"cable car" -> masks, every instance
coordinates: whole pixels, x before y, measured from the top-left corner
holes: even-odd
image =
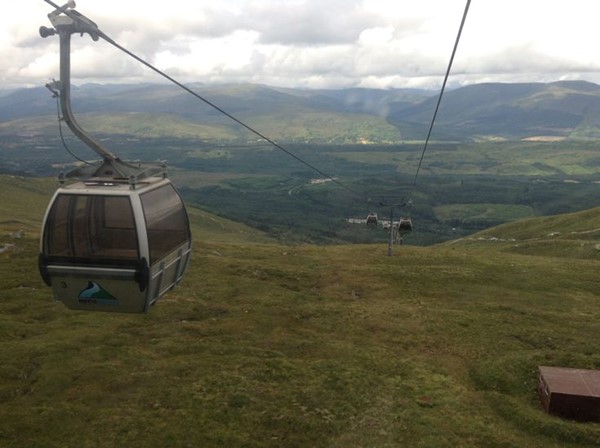
[[[44,220],[40,246],[39,269],[44,282],[52,288],[55,299],[72,309],[81,310],[144,313],[166,292],[173,288],[182,278],[190,259],[192,244],[187,212],[179,195],[167,178],[149,177],[133,185],[126,181],[119,182],[114,179],[98,179],[75,183],[58,189],[48,207]]]
[[[377,226],[378,222],[378,217],[377,213],[373,212],[372,212],[367,215],[366,222],[367,226],[371,227],[372,226]]]
[[[411,218],[406,217],[401,217],[398,224],[398,229],[400,233],[406,233],[411,232],[413,227]]]
[[[68,173],[65,177],[80,179],[74,183],[60,188],[55,192],[44,217],[40,244],[39,271],[45,283],[52,288],[54,298],[70,308],[78,310],[144,313],[166,292],[173,288],[181,280],[190,260],[192,242],[188,216],[181,198],[167,177],[164,165],[123,161],[105,148],[78,124],[72,112],[70,97],[70,44],[72,34],[89,33],[93,40],[98,40],[100,32],[92,21],[70,9],[75,7],[74,2],[70,2],[47,15],[55,28],[40,27],[40,34],[43,38],[58,34],[60,38],[60,80],[46,85],[59,100],[63,116],[58,122],[64,121],[75,135],[103,158],[99,163],[89,163]]]

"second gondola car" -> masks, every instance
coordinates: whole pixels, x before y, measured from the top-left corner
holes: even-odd
[[[412,221],[411,218],[407,217],[401,217],[398,223],[398,229],[400,233],[408,233],[412,231],[413,227]]]
[[[372,212],[368,214],[366,218],[366,222],[367,226],[372,227],[376,227],[378,224],[378,217],[377,213],[373,212]]]

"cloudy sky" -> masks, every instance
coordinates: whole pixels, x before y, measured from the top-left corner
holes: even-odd
[[[375,87],[379,88],[402,87],[439,88],[450,56],[466,0],[77,0],[77,10],[96,22],[103,31],[119,43],[182,82],[249,82],[308,88]],[[472,0],[450,81],[453,86],[492,81],[511,82],[546,82],[564,79],[581,79],[600,83],[600,1],[590,0]],[[50,26],[47,14],[52,8],[42,0],[4,0],[0,19],[0,89],[27,86],[41,86],[58,75],[58,37],[41,38],[37,32],[41,25]],[[157,75],[103,41],[94,42],[87,35],[72,37],[74,83],[163,82]]]

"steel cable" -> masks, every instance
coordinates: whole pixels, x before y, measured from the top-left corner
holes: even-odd
[[[418,177],[431,135],[438,112],[443,94],[447,83],[457,49],[468,12],[471,0],[467,0],[466,4],[460,25],[445,75],[435,108],[420,158],[415,175],[412,186],[410,190],[409,198],[411,197],[417,182]]]

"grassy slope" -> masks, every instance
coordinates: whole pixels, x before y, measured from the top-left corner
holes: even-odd
[[[497,251],[554,257],[563,257],[596,260],[600,259],[600,208],[595,208],[580,212],[561,215],[536,218],[505,224],[479,233],[460,241],[469,245],[484,243],[486,247],[491,243]]]
[[[243,233],[236,242],[208,242],[211,226],[196,234],[196,248],[191,268],[183,284],[164,298],[147,316],[75,313],[54,302],[34,271],[37,243],[32,233],[16,239],[0,223],[0,244],[15,244],[0,257],[0,447],[48,446],[107,447],[117,446],[338,447],[358,446],[473,447],[576,447],[600,445],[600,425],[573,423],[547,416],[541,410],[534,390],[538,364],[600,369],[600,337],[597,252],[579,253],[581,245],[595,245],[584,231],[593,229],[598,210],[560,218],[551,226],[538,219],[503,227],[469,240],[433,247],[400,247],[394,257],[385,257],[385,246],[284,246],[243,242]],[[514,241],[489,240],[495,234],[525,240],[545,237],[548,229],[563,234],[576,230],[569,243],[575,257],[569,251],[550,255],[513,253]],[[33,225],[38,212],[31,207],[22,221]],[[17,189],[21,201],[29,196]],[[0,204],[12,201],[3,195]]]
[[[27,178],[19,176],[0,175],[0,190],[2,194],[0,201],[0,232],[14,233],[22,231],[33,237],[39,236],[39,228],[47,206],[52,194],[58,186],[57,180],[42,178]],[[242,241],[246,242],[267,243],[275,241],[263,233],[247,226],[216,216],[199,209],[189,207],[188,213],[192,230],[197,239],[204,240],[209,239],[214,242],[237,242]]]
[[[56,188],[58,184],[55,180],[45,179],[35,179],[16,176],[0,175],[0,229],[5,232],[7,231],[12,232],[24,231],[29,232],[38,232],[39,227],[44,215],[47,204],[51,196],[51,192]]]

